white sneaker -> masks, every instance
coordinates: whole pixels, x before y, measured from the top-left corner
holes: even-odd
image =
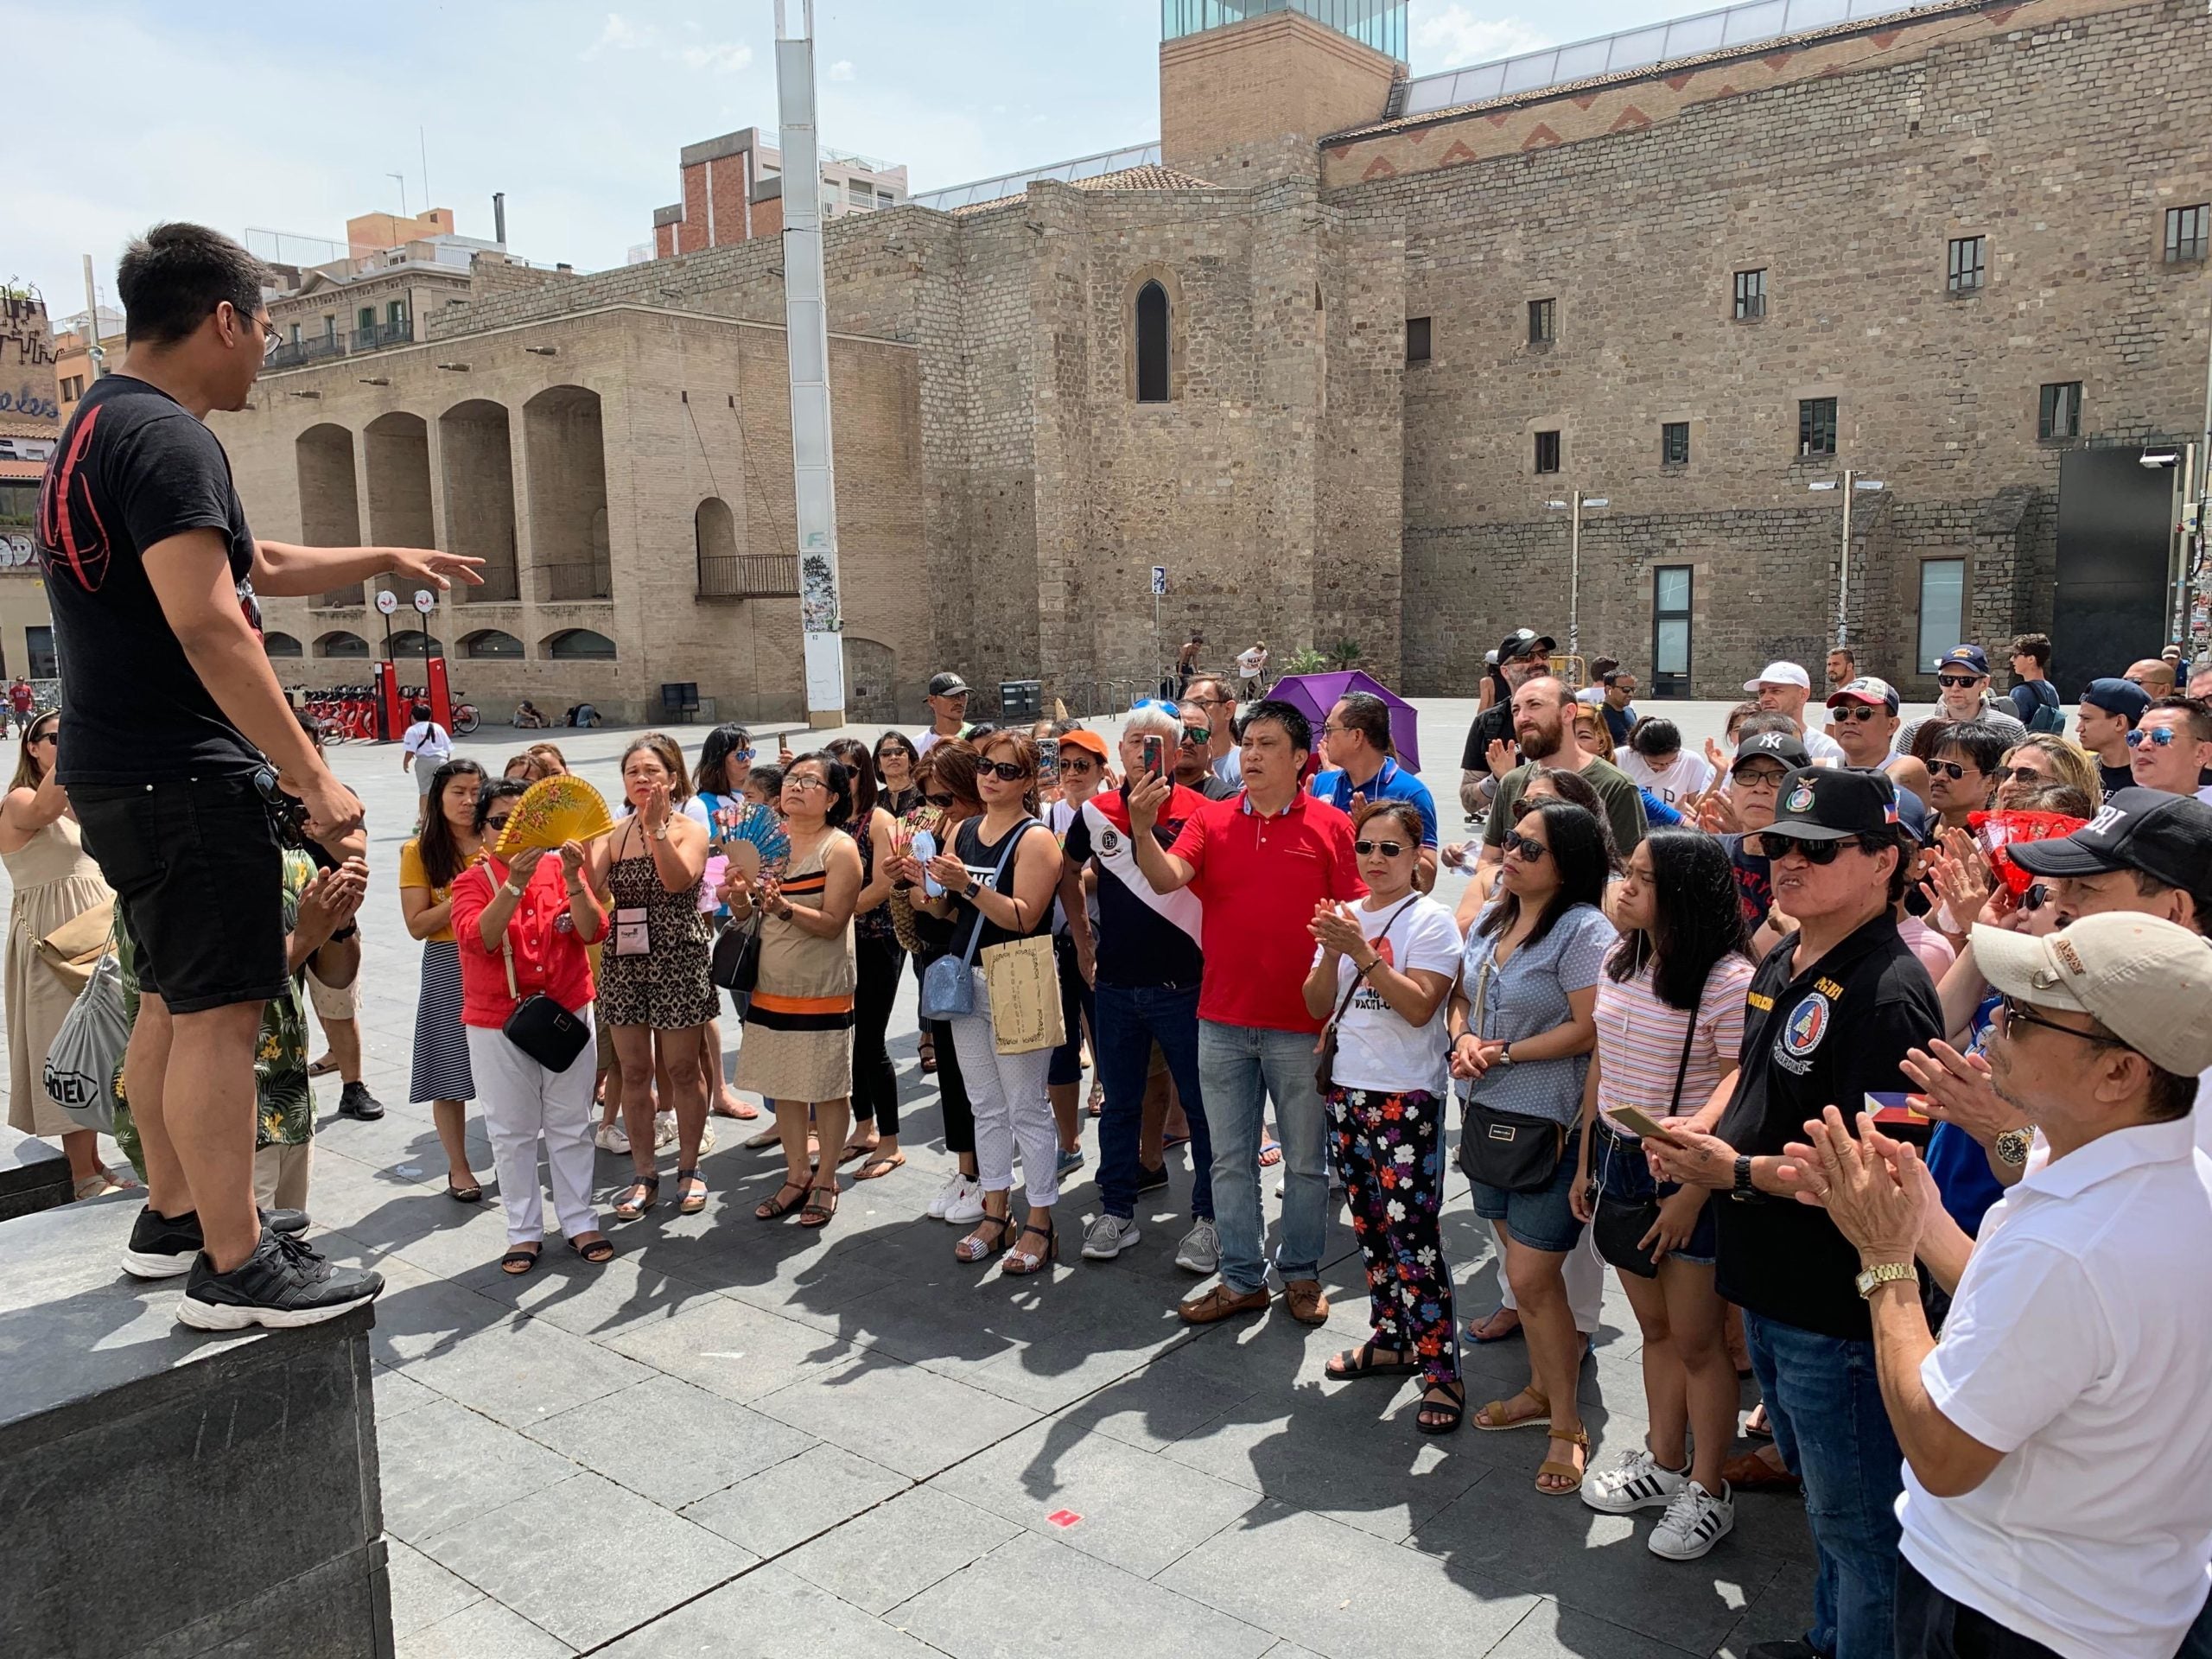
[[[957,1226],[972,1226],[984,1217],[983,1191],[978,1179],[963,1176],[958,1189],[948,1203],[943,1217],[947,1223]]]
[[[710,1117],[703,1126],[700,1150],[702,1156],[715,1150],[717,1138],[713,1121]]]
[[[678,1130],[675,1114],[671,1110],[663,1110],[654,1116],[656,1150],[664,1150],[675,1145],[678,1137]]]
[[[1715,1499],[1694,1481],[1686,1481],[1648,1541],[1651,1554],[1673,1560],[1691,1560],[1702,1556],[1733,1528],[1732,1496],[1724,1482],[1723,1496]]]
[[[1646,1508],[1669,1506],[1689,1483],[1686,1473],[1665,1468],[1643,1446],[1622,1452],[1613,1464],[1587,1478],[1580,1491],[1586,1505],[1607,1514],[1625,1514]]]
[[[946,1178],[931,1200],[925,1213],[930,1218],[944,1220],[948,1207],[959,1192],[967,1178],[957,1168]]]
[[[1102,1214],[1087,1230],[1082,1249],[1083,1257],[1094,1260],[1110,1260],[1140,1242],[1141,1234],[1134,1219]]]
[[[1179,1244],[1174,1259],[1178,1266],[1187,1271],[1202,1275],[1211,1275],[1219,1270],[1220,1248],[1215,1223],[1202,1218],[1195,1223]]]
[[[600,1126],[594,1135],[594,1144],[601,1150],[620,1154],[627,1154],[632,1147],[625,1126],[619,1121]]]

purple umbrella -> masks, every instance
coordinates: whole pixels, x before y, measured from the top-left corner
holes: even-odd
[[[1318,734],[1335,702],[1349,692],[1367,692],[1380,697],[1389,706],[1390,733],[1400,764],[1416,773],[1420,771],[1417,731],[1418,711],[1415,708],[1365,672],[1352,671],[1287,677],[1278,680],[1267,695],[1297,707],[1307,716]]]

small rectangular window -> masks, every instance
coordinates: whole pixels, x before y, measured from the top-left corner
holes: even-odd
[[[1534,471],[1540,474],[1558,473],[1560,469],[1560,433],[1554,431],[1538,431],[1535,434]]]
[[[2165,220],[2164,260],[2167,264],[2204,261],[2212,249],[2212,205],[2202,204],[2166,210]]]
[[[1763,319],[1766,310],[1766,270],[1761,269],[1738,270],[1734,276],[1733,315],[1736,321]]]
[[[880,207],[887,207],[895,205],[895,198],[892,192],[879,190],[876,194],[877,205]]]
[[[1800,399],[1799,410],[1799,453],[1801,457],[1834,455],[1837,446],[1837,399],[1834,397]]]
[[[1688,566],[1657,567],[1654,572],[1653,678],[1651,692],[1654,696],[1677,696],[1689,694],[1691,675],[1693,568]]]
[[[58,677],[57,659],[54,649],[51,626],[30,626],[26,628],[25,634],[29,677],[35,680],[52,679]]]
[[[1921,563],[1917,640],[1919,672],[1933,673],[1942,653],[1952,650],[1959,639],[1965,637],[1963,613],[1965,560],[1960,559],[1929,559]]]
[[[366,333],[372,333],[376,325],[376,316],[373,306],[365,306],[360,308],[357,315],[357,330]]]
[[[2080,436],[2082,383],[2047,383],[2041,387],[2037,427],[2039,440],[2071,439]]]
[[[1548,298],[1528,302],[1529,340],[1530,344],[1548,344],[1555,339],[1555,300]]]
[[[1405,355],[1408,364],[1426,363],[1431,359],[1432,342],[1432,318],[1425,316],[1407,319]]]
[[[388,303],[386,320],[388,324],[395,327],[404,322],[407,317],[407,307],[405,300],[395,300]]]
[[[1686,465],[1690,459],[1690,442],[1689,426],[1687,422],[1662,423],[1662,461],[1664,465]]]
[[[1952,294],[1975,292],[1983,287],[1985,279],[1986,237],[1952,238],[1948,243],[1947,266],[1947,291]]]

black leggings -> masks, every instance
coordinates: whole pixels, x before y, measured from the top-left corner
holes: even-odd
[[[898,1090],[895,1070],[887,1050],[886,1039],[905,954],[895,940],[864,938],[855,938],[856,979],[851,1104],[855,1124],[874,1121],[881,1135],[895,1136],[899,1133]]]
[[[946,1022],[921,1020],[920,1033],[933,1043],[945,1149],[955,1155],[973,1155],[977,1148],[972,1105],[966,1094],[950,1026]],[[913,974],[918,984],[929,963],[935,957],[913,956]]]

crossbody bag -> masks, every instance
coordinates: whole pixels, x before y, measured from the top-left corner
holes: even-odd
[[[975,1009],[975,990],[971,969],[985,922],[978,912],[965,951],[957,959],[948,955],[931,962],[925,970],[919,994],[918,1012],[923,1019],[938,1021],[973,1015]],[[1003,893],[1002,880],[1010,866],[1014,852],[1034,819],[1027,817],[1009,836],[988,884]]]
[[[1460,1168],[1474,1182],[1510,1192],[1533,1192],[1545,1190],[1553,1183],[1566,1145],[1567,1128],[1554,1120],[1490,1107],[1470,1096],[1465,1109],[1459,1154]],[[1478,977],[1470,1030],[1480,1041],[1484,1027],[1487,988],[1494,969],[1494,962],[1486,962]]]
[[[1592,1237],[1600,1257],[1617,1268],[1649,1279],[1657,1276],[1657,1262],[1643,1242],[1658,1219],[1659,1204],[1656,1198],[1632,1204],[1605,1197],[1600,1179],[1600,1193],[1593,1211]],[[1668,1114],[1670,1118],[1679,1111],[1688,1064],[1694,1042],[1699,1007],[1690,1009]],[[1605,1156],[1625,1155],[1626,1149],[1618,1144],[1617,1135],[1610,1139]]]
[[[565,1072],[593,1039],[588,1023],[542,991],[533,991],[526,998],[518,994],[511,938],[502,932],[502,950],[510,995],[517,1004],[502,1026],[503,1034],[524,1054],[553,1073]]]
[[[1325,1096],[1334,1091],[1333,1070],[1338,1050],[1338,1027],[1365,976],[1357,972],[1320,1035],[1317,1046],[1315,1077],[1318,1090]],[[1389,929],[1420,895],[1416,894],[1404,901],[1385,921],[1374,939],[1378,950],[1388,937]]]

